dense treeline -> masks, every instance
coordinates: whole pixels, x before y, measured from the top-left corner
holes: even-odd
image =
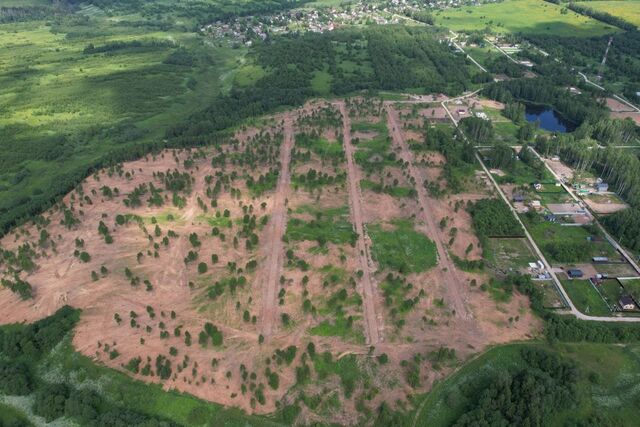
[[[623,210],[602,218],[601,222],[618,241],[622,245],[636,252],[640,252],[640,208],[635,207]]]
[[[522,236],[523,232],[522,228],[507,205],[500,199],[483,199],[469,205],[468,210],[472,217],[472,223],[475,231],[481,239],[491,237],[507,237]]]
[[[65,306],[59,310],[53,315],[28,325],[21,327],[0,327],[0,354],[12,358],[16,358],[22,356],[26,356],[31,359],[36,360],[49,351],[74,327],[79,318],[79,312],[69,306]]]
[[[520,355],[525,365],[516,371],[502,371],[482,384],[464,388],[469,403],[466,412],[457,419],[454,426],[537,426],[548,425],[553,416],[562,410],[571,408],[577,400],[576,389],[578,370],[576,364],[544,350],[535,348],[523,348]]]
[[[476,117],[464,117],[459,124],[461,129],[467,137],[468,137],[474,142],[478,144],[484,144],[490,142],[494,135],[494,131],[492,123],[490,120],[486,120]]]
[[[446,179],[448,188],[453,194],[462,190],[462,183],[459,172],[466,169],[476,162],[473,145],[465,142],[464,138],[455,136],[449,128],[431,127],[426,122],[423,130],[425,145],[426,148],[437,151],[443,154],[447,160],[444,166],[444,175]]]
[[[570,95],[567,89],[559,87],[544,78],[524,78],[494,83],[487,86],[483,91],[486,96],[504,103],[511,103],[517,101],[521,101],[540,104],[551,105],[563,116],[570,121],[578,125],[587,120],[595,121],[606,116],[605,108],[588,94]]]
[[[82,425],[95,426],[133,426],[137,425],[154,426],[173,426],[172,422],[120,407],[93,391],[84,389],[80,390],[71,385],[60,383],[47,383],[36,377],[35,363],[48,354],[73,328],[79,319],[79,311],[65,305],[53,315],[28,325],[10,325],[0,327],[0,393],[14,395],[34,394],[33,410],[35,414],[43,417],[48,423],[65,415]]]
[[[622,36],[614,36],[607,58],[606,65],[603,70],[600,70],[600,62],[609,40],[609,36],[583,38],[575,37],[560,37],[552,35],[527,35],[526,39],[539,46],[551,54],[544,61],[540,58],[533,60],[537,64],[543,63],[557,74],[557,70],[562,67],[558,64],[553,65],[549,63],[551,57],[556,57],[562,59],[563,63],[582,68],[585,72],[593,74],[602,74],[604,81],[620,81],[623,85],[623,94],[631,100],[638,100],[636,93],[640,91],[640,59],[637,54],[640,50],[640,31],[628,31]],[[541,72],[536,66],[535,72]]]
[[[196,27],[219,20],[227,21],[236,17],[254,15],[267,14],[299,7],[305,4],[309,0],[253,0],[240,2],[232,0],[218,0],[214,2],[206,1],[180,2],[148,2],[141,0],[64,0],[68,5],[77,6],[83,3],[92,4],[106,11],[116,11],[123,14],[130,14],[137,13],[149,20],[153,20],[160,16],[172,15],[190,20],[196,23]]]
[[[451,54],[447,45],[438,42],[429,31],[419,27],[385,27],[375,27],[368,31],[368,51],[372,60],[378,88],[393,90],[407,88],[419,88],[428,93],[433,92],[443,92],[449,94],[456,94],[468,89],[470,76],[463,58]]]
[[[427,29],[384,26],[370,28],[365,32],[366,52],[374,70],[374,75],[372,79],[350,78],[337,68],[338,56],[334,42],[345,44],[347,51],[364,42],[362,35],[349,31],[339,31],[321,34],[310,33],[302,35],[294,34],[282,36],[256,47],[258,64],[271,71],[249,88],[233,88],[230,94],[216,98],[208,108],[169,130],[166,136],[181,145],[198,144],[209,141],[218,132],[231,126],[248,117],[260,115],[281,106],[296,106],[314,94],[310,84],[315,72],[326,71],[332,74],[331,92],[337,95],[343,95],[354,90],[420,88],[428,92],[458,93],[468,88],[469,76],[463,61],[451,53],[446,46],[438,43],[432,31]]]

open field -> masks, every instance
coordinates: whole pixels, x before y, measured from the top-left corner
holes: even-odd
[[[624,0],[602,1],[596,0],[598,1],[578,2],[575,4],[586,7],[612,15],[623,19],[637,26],[640,26],[640,2],[636,0]]]
[[[503,2],[478,6],[465,6],[458,8],[453,8],[435,12],[437,24],[459,31],[468,30],[482,30],[489,26],[493,31],[503,33],[550,34],[561,36],[578,36],[587,37],[600,35],[619,31],[616,28],[570,11],[565,14],[561,13],[562,7],[551,3],[534,0],[507,0]]]

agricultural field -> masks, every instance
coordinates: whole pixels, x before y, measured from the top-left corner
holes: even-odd
[[[598,1],[578,2],[575,4],[590,8],[601,12],[605,12],[612,15],[623,19],[637,26],[640,26],[640,3],[636,0],[625,0],[603,1],[596,0]]]
[[[576,36],[583,37],[596,36],[616,32],[616,28],[570,11],[563,13],[562,6],[535,0],[507,0],[503,2],[486,4],[478,6],[466,6],[436,11],[434,15],[438,24],[449,28],[455,31],[468,31],[483,30],[488,27],[493,31],[501,33],[548,34],[559,36]]]

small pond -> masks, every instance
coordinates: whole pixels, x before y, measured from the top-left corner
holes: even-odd
[[[525,117],[528,122],[534,122],[539,121],[540,127],[542,129],[553,132],[558,132],[563,133],[572,131],[576,128],[573,124],[563,119],[556,111],[551,108],[544,106],[527,104],[525,110]]]

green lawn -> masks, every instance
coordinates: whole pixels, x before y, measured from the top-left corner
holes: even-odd
[[[503,2],[486,4],[479,6],[466,6],[458,8],[451,8],[436,12],[435,15],[437,24],[450,28],[456,31],[471,30],[483,30],[487,27],[496,32],[503,33],[553,34],[560,36],[580,36],[584,37],[595,36],[619,31],[618,29],[595,20],[570,11],[563,15],[561,11],[564,7],[539,0],[507,0]]]
[[[623,19],[637,26],[640,26],[640,1],[636,0],[615,0],[611,1],[597,1],[579,2],[575,4],[590,8],[598,11],[605,12],[609,14]]]
[[[563,287],[578,310],[585,314],[596,316],[606,316],[610,315],[610,311],[607,305],[588,280],[562,280]]]
[[[609,279],[604,281],[599,287],[601,293],[606,299],[610,306],[616,306],[621,296],[625,293],[619,282],[615,279]]]

